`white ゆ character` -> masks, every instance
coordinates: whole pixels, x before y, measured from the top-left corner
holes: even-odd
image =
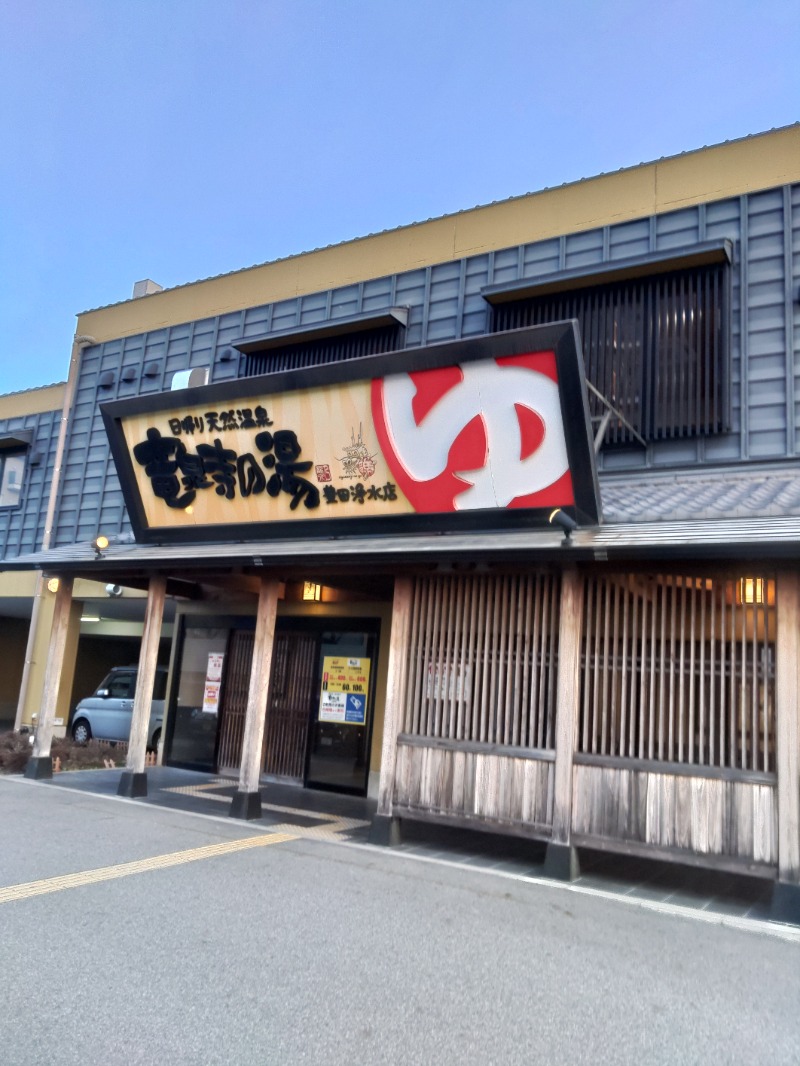
[[[449,451],[457,435],[476,415],[482,418],[488,444],[485,462],[480,468],[455,472],[470,486],[455,498],[456,510],[505,507],[515,498],[542,490],[558,480],[568,469],[568,459],[557,383],[542,373],[520,366],[500,366],[492,359],[461,365],[463,380],[441,397],[417,425],[411,407],[417,388],[408,374],[391,375],[384,380],[383,395],[385,422],[396,453],[410,477],[417,481],[428,481],[442,473],[447,465]],[[529,455],[521,460],[522,438],[515,404],[529,408],[541,418],[545,430],[543,442]]]

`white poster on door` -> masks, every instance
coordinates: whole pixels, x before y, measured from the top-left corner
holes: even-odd
[[[221,687],[221,682],[224,654],[214,652],[208,654],[207,670],[204,686],[204,695],[202,709],[203,713],[216,715],[218,712]]]

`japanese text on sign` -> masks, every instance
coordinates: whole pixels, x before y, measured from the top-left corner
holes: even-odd
[[[371,662],[370,658],[358,658],[325,656],[323,660],[323,668],[319,714],[319,722],[332,722],[365,726]]]

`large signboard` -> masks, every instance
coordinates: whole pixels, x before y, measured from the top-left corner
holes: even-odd
[[[375,529],[485,527],[540,523],[553,507],[567,508],[579,521],[598,521],[598,494],[582,364],[572,326],[561,324],[347,362],[104,404],[103,413],[137,539],[184,540],[291,535],[301,530],[324,535],[368,525]]]

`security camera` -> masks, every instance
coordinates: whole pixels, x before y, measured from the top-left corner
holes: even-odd
[[[123,592],[123,588],[121,586],[114,584],[107,584],[105,587],[105,591],[108,596],[113,598],[117,598],[122,596]]]

